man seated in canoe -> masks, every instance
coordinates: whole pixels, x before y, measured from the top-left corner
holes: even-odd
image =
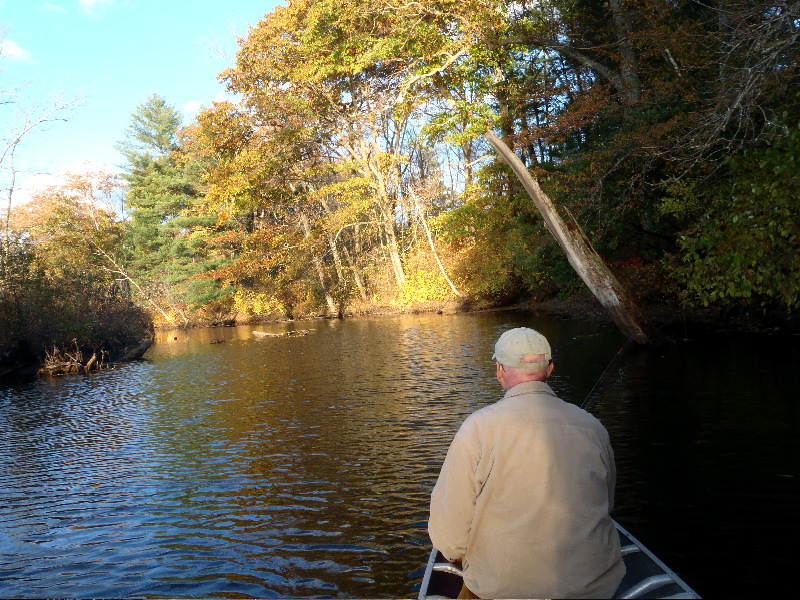
[[[458,598],[611,598],[625,573],[618,536],[609,513],[613,507],[616,470],[608,433],[598,420],[585,411],[558,398],[546,382],[554,370],[550,346],[545,337],[533,329],[519,328],[504,332],[495,345],[496,374],[505,394],[500,401],[476,411],[464,421],[452,442],[431,497],[429,531],[432,542],[448,560],[461,564],[465,584]]]

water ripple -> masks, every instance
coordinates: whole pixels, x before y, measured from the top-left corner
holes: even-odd
[[[357,374],[351,344],[326,372],[310,379],[307,364],[277,363],[269,346],[244,339],[221,347],[187,343],[182,352],[156,345],[149,360],[96,376],[37,383],[0,391],[0,481],[3,518],[0,528],[0,593],[16,597],[159,597],[218,596],[241,597],[371,597],[408,595],[408,573],[416,571],[425,558],[427,498],[446,444],[468,408],[455,408],[444,392],[454,384],[446,381],[437,386],[416,376],[437,361],[428,348],[424,359],[404,362],[407,374],[387,380],[377,370],[364,377]],[[328,348],[340,340],[336,331],[314,350],[330,358]],[[287,339],[294,351],[300,340]],[[386,575],[401,569],[404,576]]]

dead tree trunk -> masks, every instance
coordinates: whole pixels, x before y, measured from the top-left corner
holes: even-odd
[[[658,336],[650,327],[625,289],[613,275],[594,249],[582,230],[574,219],[568,224],[562,220],[548,196],[542,192],[537,182],[530,174],[520,160],[493,131],[489,130],[486,134],[487,139],[495,150],[512,168],[539,210],[548,228],[566,254],[570,264],[583,281],[608,312],[622,333],[641,345],[649,343]]]
[[[131,278],[125,269],[110,255],[101,248],[97,248],[95,253],[102,256],[111,264],[113,268],[105,267],[106,271],[119,275],[133,285],[147,302],[164,317],[165,320],[174,325],[177,325],[176,321],[161,308],[156,301],[151,298],[149,294],[145,292],[137,282]],[[188,324],[188,320],[184,316],[184,330]]]

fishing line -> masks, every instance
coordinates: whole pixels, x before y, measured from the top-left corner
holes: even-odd
[[[581,408],[590,412],[592,407],[596,404],[597,400],[605,389],[605,383],[601,388],[601,385],[608,376],[614,363],[618,361],[627,347],[634,338],[629,337],[620,348],[602,373],[580,406]],[[617,373],[621,379],[624,375],[624,371],[620,368]]]

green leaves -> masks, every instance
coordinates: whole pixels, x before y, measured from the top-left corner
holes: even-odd
[[[646,260],[641,272],[656,273],[666,252],[672,252],[670,278],[655,294],[681,283],[685,301],[696,305],[733,303],[796,306],[796,270],[789,259],[797,250],[797,160],[794,46],[787,43],[781,69],[756,73],[746,89],[749,105],[738,104],[735,83],[748,73],[747,43],[731,44],[738,30],[763,35],[751,48],[773,48],[787,32],[754,27],[758,6],[723,2],[728,21],[720,31],[717,8],[661,3],[608,3],[592,0],[497,4],[474,0],[436,0],[400,3],[383,0],[290,0],[255,25],[241,42],[235,65],[221,76],[240,101],[216,103],[186,130],[175,130],[177,111],[156,95],[140,105],[127,136],[137,144],[128,151],[131,264],[161,286],[163,298],[211,300],[188,289],[205,268],[206,281],[232,291],[237,306],[281,307],[294,315],[300,307],[344,306],[358,287],[361,298],[435,297],[440,288],[431,257],[435,252],[469,294],[494,299],[527,293],[569,293],[577,289],[569,266],[548,243],[549,236],[513,178],[497,165],[482,136],[493,126],[534,172],[557,203],[570,209],[600,252],[617,264],[633,256]]]
[[[200,193],[203,154],[181,137],[180,112],[168,104],[162,96],[154,94],[138,107],[126,134],[131,141],[120,143],[127,160],[123,177],[127,182],[125,198],[129,219],[126,224],[123,252],[126,268],[141,287],[142,301],[179,312],[188,307],[218,299],[211,280],[199,277],[216,266],[217,258],[207,240],[214,235],[215,218],[199,212]],[[217,131],[226,131],[228,136],[237,134],[237,129],[227,130],[226,123],[216,123]]]
[[[125,133],[125,137],[117,146],[124,156],[130,159],[137,155],[145,155],[153,157],[164,157],[177,148],[176,141],[177,133],[182,120],[182,114],[175,108],[167,104],[165,97],[154,93],[142,103],[138,105],[136,110],[131,116],[131,123]]]
[[[800,131],[794,129],[780,143],[748,151],[732,163],[728,184],[715,187],[681,186],[681,195],[674,195],[664,202],[664,210],[670,214],[694,216],[696,220],[680,234],[678,247],[681,262],[673,264],[672,271],[685,288],[684,298],[687,303],[738,305],[755,303],[763,307],[778,305],[790,311],[800,307],[800,267],[796,259],[800,244],[800,205],[797,201],[797,191],[800,187],[800,170],[796,162],[784,158],[800,149]]]

